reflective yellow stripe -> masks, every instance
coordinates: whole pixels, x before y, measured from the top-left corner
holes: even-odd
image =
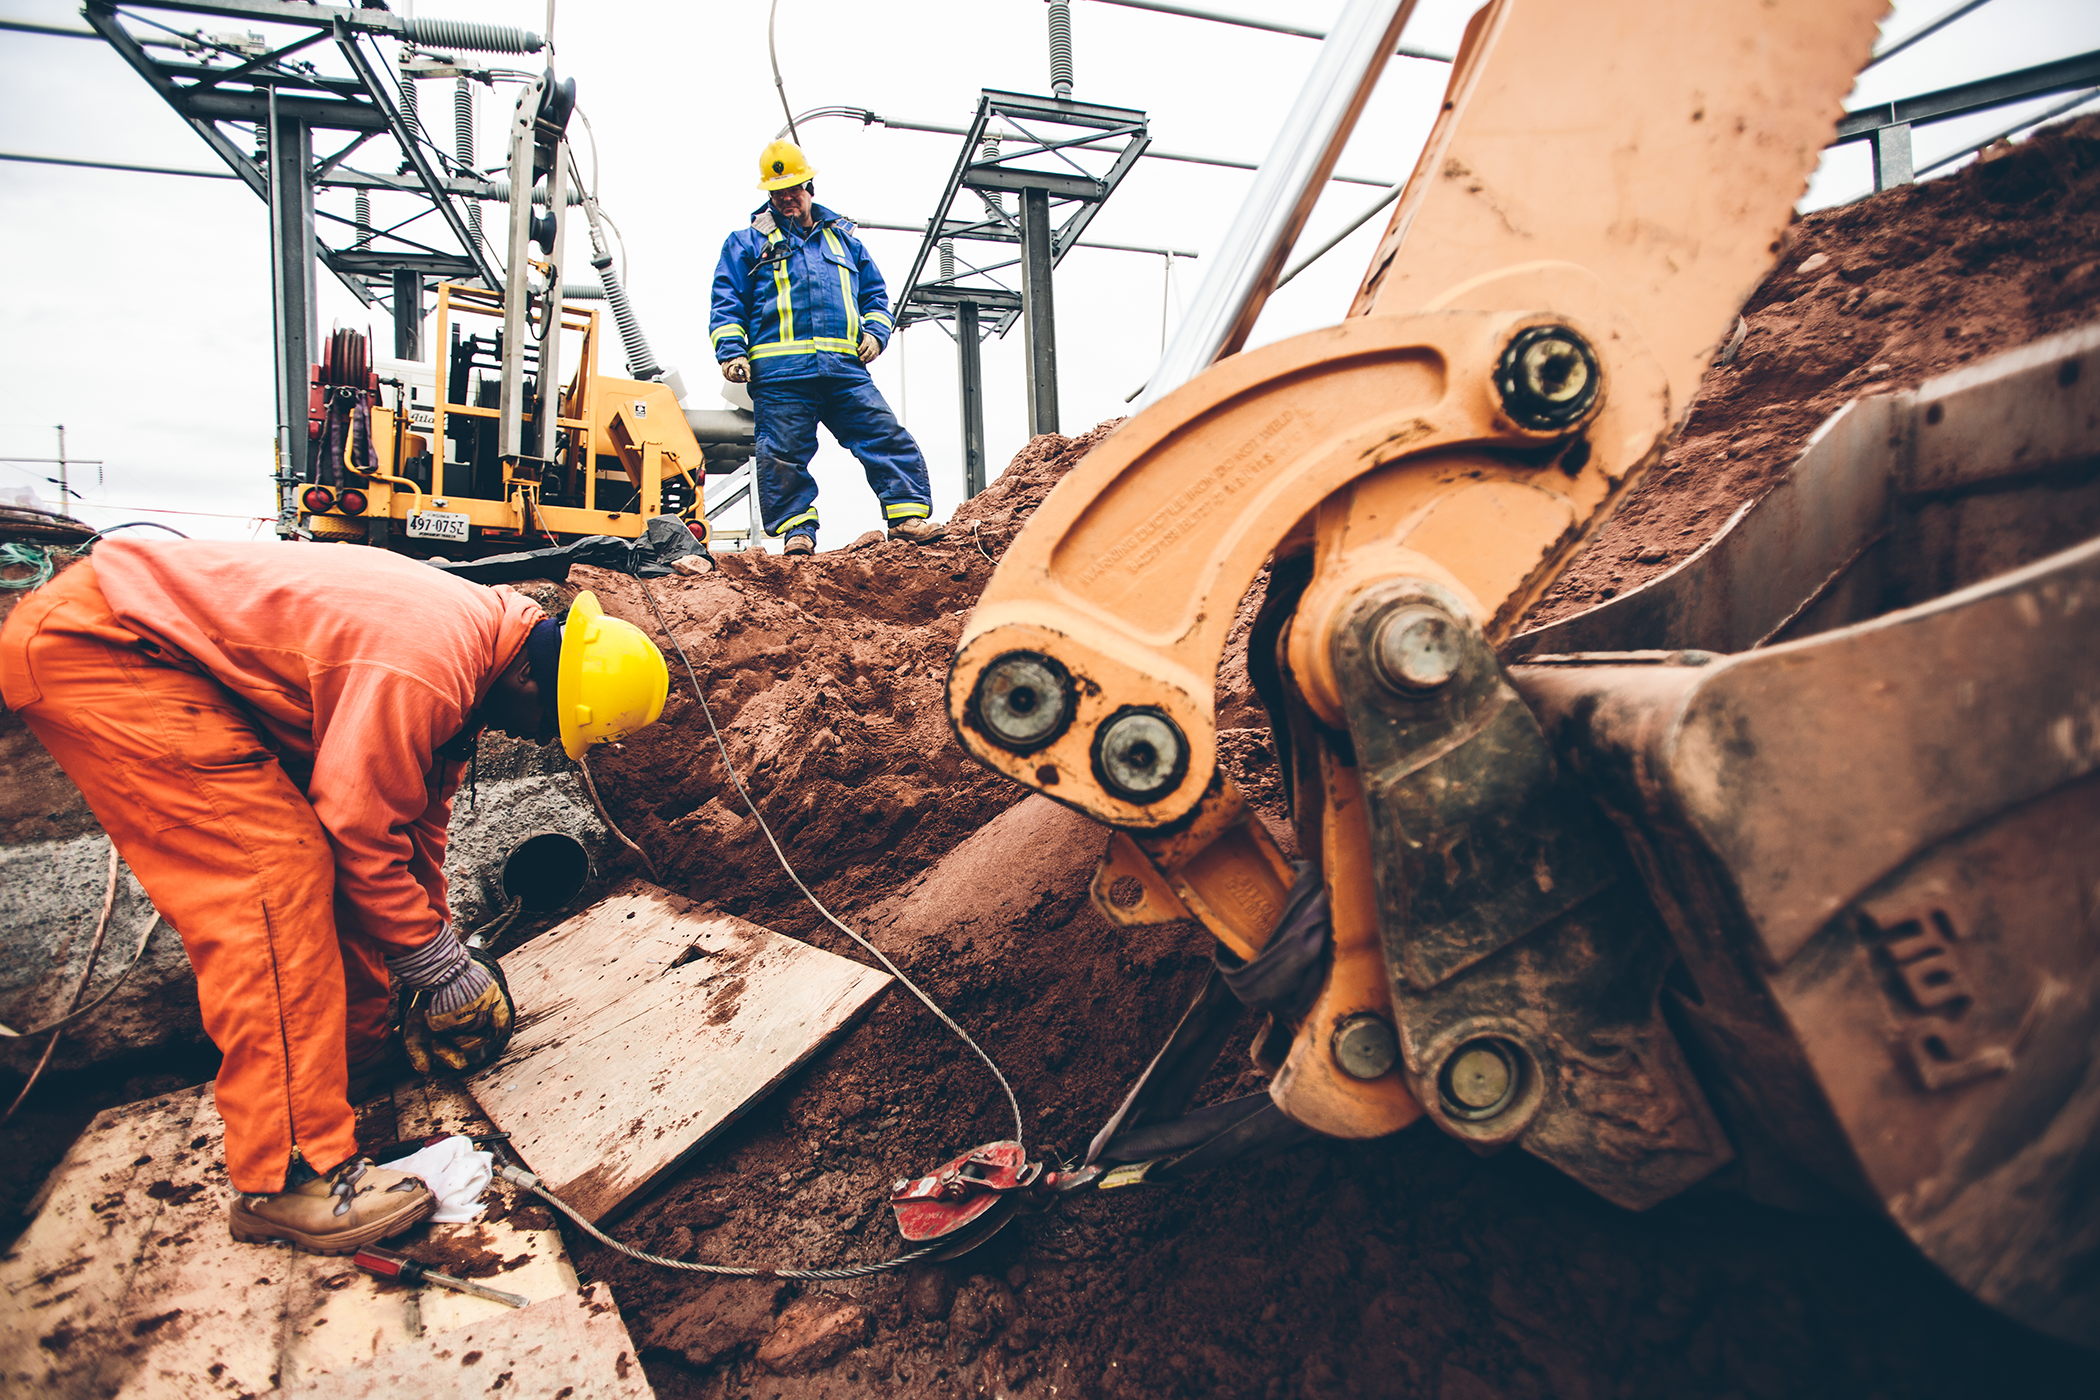
[[[732,336],[748,340],[749,338],[744,327],[737,325],[728,325],[717,329],[711,333],[711,339],[718,347],[724,337]]]
[[[839,271],[843,300],[848,315],[847,338],[857,354],[860,337],[860,323],[852,269],[841,264]],[[828,247],[842,259],[846,256],[843,246],[828,226],[823,232]]]
[[[922,504],[908,502],[884,506],[885,518],[891,520],[915,517],[924,517],[930,515],[930,508]]]
[[[769,529],[769,533],[775,536],[781,535],[799,525],[807,523],[814,524],[818,519],[818,511],[814,506]]]
[[[807,355],[826,351],[849,354],[857,353],[857,342],[825,337],[802,341],[766,343],[751,347],[748,354],[751,359],[765,359],[795,355]]]
[[[887,328],[894,328],[894,323],[888,314],[879,311],[874,313],[870,313],[865,319],[870,322],[878,323]]]
[[[783,258],[774,263],[774,277],[776,288],[776,303],[779,325],[778,332],[781,342],[791,342],[794,337],[794,319],[792,305],[792,294],[787,267],[787,259]],[[784,241],[777,231],[768,237],[769,244]]]

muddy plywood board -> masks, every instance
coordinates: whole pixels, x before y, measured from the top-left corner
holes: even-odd
[[[507,956],[503,965],[519,1014],[516,1035],[502,1060],[468,1081],[473,1095],[518,1153],[564,1200],[594,1220],[606,1216],[717,1133],[859,1016],[891,979],[878,971],[637,881]]]
[[[286,1247],[235,1243],[226,1226],[231,1187],[222,1164],[223,1129],[209,1084],[99,1114],[53,1174],[35,1219],[0,1264],[0,1392],[71,1397],[197,1397],[256,1393],[363,1362],[421,1338],[512,1311],[501,1304],[435,1289],[419,1290],[372,1278],[342,1259],[305,1255]],[[420,1226],[389,1243],[436,1266],[539,1301],[573,1295],[577,1279],[543,1210],[515,1202],[499,1184],[481,1223]],[[445,1090],[417,1088],[406,1117],[442,1117],[429,1100]]]
[[[562,1396],[564,1400],[653,1400],[654,1392],[643,1373],[621,1315],[606,1284],[595,1283],[582,1290],[443,1333],[432,1334],[365,1363],[284,1388],[286,1400],[401,1400],[405,1397],[496,1395],[521,1398]]]

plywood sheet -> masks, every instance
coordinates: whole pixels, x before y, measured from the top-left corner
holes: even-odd
[[[594,1221],[610,1214],[722,1129],[859,1016],[891,980],[888,975],[636,880],[505,958],[503,967],[519,1011],[518,1031],[504,1057],[467,1084],[496,1127],[512,1134],[512,1147],[563,1199]]]
[[[561,1397],[565,1400],[653,1400],[654,1392],[645,1377],[609,1288],[601,1282],[582,1290],[407,1344],[365,1363],[286,1387],[285,1400],[403,1400],[407,1397]]]
[[[372,1359],[416,1340],[513,1311],[499,1304],[436,1289],[418,1290],[374,1279],[341,1260],[232,1241],[225,1220],[232,1191],[222,1164],[223,1129],[209,1084],[99,1114],[53,1174],[36,1217],[0,1267],[0,1392],[65,1397],[178,1397],[253,1394]],[[487,1283],[538,1301],[574,1295],[576,1277],[542,1208],[515,1203],[501,1184],[491,1190],[490,1218],[472,1225],[425,1225],[388,1243],[436,1264],[480,1259],[499,1271]],[[399,1090],[408,1133],[423,1132],[478,1114],[458,1090],[419,1082]]]

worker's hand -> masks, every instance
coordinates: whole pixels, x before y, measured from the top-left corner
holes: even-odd
[[[402,1005],[403,1045],[414,1069],[421,1074],[475,1072],[496,1060],[507,1046],[513,1030],[516,1012],[500,968],[493,960],[476,957],[461,975],[487,983],[475,997],[449,1011],[432,1010],[442,988],[419,988],[405,995]]]
[[[750,364],[748,359],[740,355],[721,363],[722,375],[727,381],[740,384],[747,383],[750,377]]]
[[[883,347],[871,333],[864,332],[859,344],[858,357],[863,364],[872,363],[882,352]]]

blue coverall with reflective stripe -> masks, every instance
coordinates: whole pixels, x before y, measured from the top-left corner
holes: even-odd
[[[857,355],[864,332],[885,346],[893,328],[883,278],[846,220],[821,205],[813,205],[813,226],[807,231],[779,224],[768,205],[756,210],[750,227],[733,232],[724,242],[714,281],[710,326],[718,361],[748,357],[756,423],[758,495],[769,534],[815,534],[817,484],[809,472],[819,422],[860,461],[889,521],[930,515],[931,497],[926,461],[916,442],[893,415]]]

